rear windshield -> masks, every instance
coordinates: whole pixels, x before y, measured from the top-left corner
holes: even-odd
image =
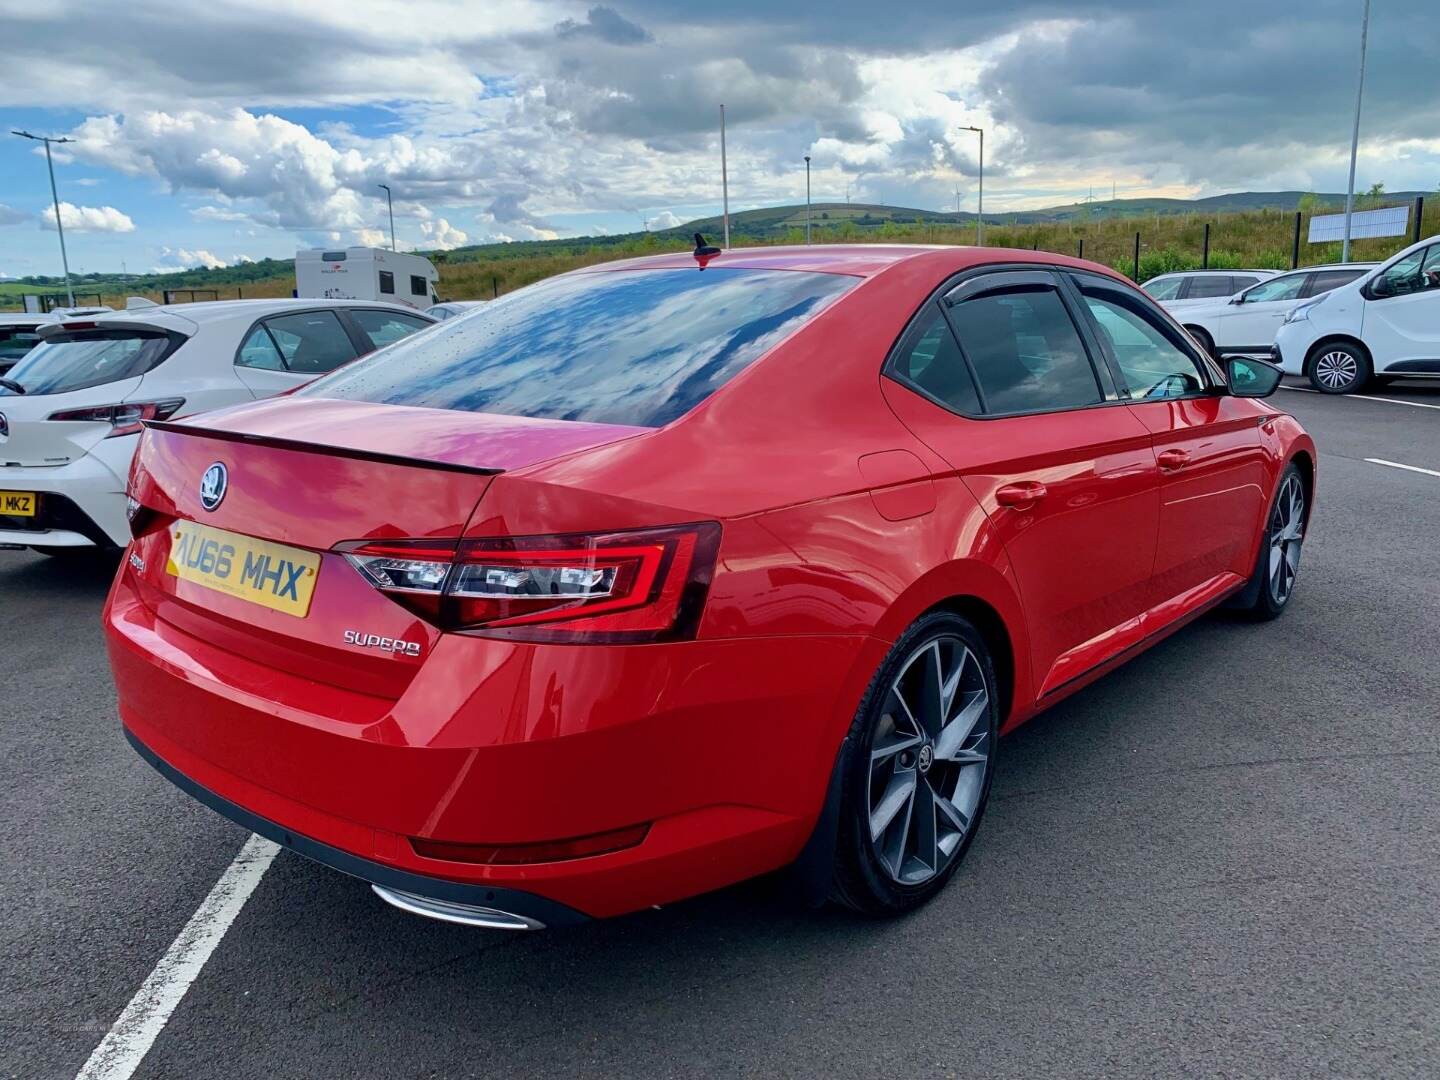
[[[34,327],[16,326],[0,326],[0,363],[13,362],[27,354],[39,341],[39,336]]]
[[[446,409],[642,426],[660,426],[684,414],[857,283],[856,277],[806,272],[715,268],[581,273],[552,279],[489,302],[471,313],[381,350],[307,386],[302,395]]]
[[[27,394],[36,395],[63,393],[132,378],[147,372],[163,360],[183,339],[178,335],[130,330],[96,330],[61,334],[49,337],[29,351],[6,376],[9,381],[21,385]]]

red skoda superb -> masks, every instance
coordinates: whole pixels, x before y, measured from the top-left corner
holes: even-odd
[[[104,612],[123,725],[136,750],[175,784],[244,826],[371,884],[386,901],[424,915],[497,928],[556,926],[666,903],[788,865],[807,891],[876,915],[903,912],[933,897],[956,870],[986,807],[999,736],[1218,604],[1273,618],[1291,599],[1315,484],[1315,446],[1293,418],[1264,404],[1280,373],[1260,360],[1231,359],[1222,371],[1141,291],[1101,266],[1032,251],[865,246],[727,251],[713,257],[663,256],[590,268],[536,284],[346,366],[290,397],[147,426],[130,481],[131,544]]]

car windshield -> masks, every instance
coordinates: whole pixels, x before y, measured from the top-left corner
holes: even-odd
[[[0,326],[0,364],[11,363],[26,355],[40,340],[34,326],[11,325],[13,326]]]
[[[20,385],[28,395],[59,394],[139,376],[157,365],[172,349],[172,338],[165,333],[133,330],[99,330],[66,333],[48,337],[30,351],[6,376],[8,381]],[[0,386],[0,393],[15,393]]]
[[[852,276],[782,270],[710,268],[702,272],[692,268],[578,273],[561,277],[512,293],[427,332],[399,342],[309,385],[301,395],[424,407],[642,426],[660,426],[684,414],[857,283]]]

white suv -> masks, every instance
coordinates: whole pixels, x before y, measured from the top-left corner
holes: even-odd
[[[1164,305],[1208,353],[1215,357],[1223,353],[1249,355],[1268,355],[1285,316],[1294,308],[1306,300],[1358,279],[1374,267],[1374,263],[1347,263],[1311,267],[1276,275],[1233,296],[1178,310],[1171,304]]]
[[[0,547],[28,547],[55,556],[121,546],[129,539],[125,500],[126,480],[143,421],[177,416],[266,397],[294,388],[348,361],[432,324],[433,318],[410,309],[367,301],[287,300],[231,301],[145,307],[44,323],[37,329],[41,340],[0,379]]]
[[[1373,378],[1382,381],[1395,378],[1440,378],[1440,235],[1415,243],[1361,278],[1293,309],[1276,335],[1274,357],[1287,374],[1308,376],[1313,387],[1323,393],[1342,394],[1357,391]]]

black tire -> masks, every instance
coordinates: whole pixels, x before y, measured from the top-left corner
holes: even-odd
[[[1308,524],[1309,494],[1299,468],[1291,462],[1283,472],[1267,512],[1266,525],[1252,575],[1240,595],[1237,607],[1247,617],[1256,621],[1268,621],[1280,617],[1293,597],[1301,549]],[[1301,500],[1299,512],[1300,534],[1294,541],[1281,541],[1281,560],[1293,555],[1288,584],[1282,589],[1277,587],[1276,568],[1272,561],[1277,535],[1287,524],[1287,505],[1292,491],[1298,492]]]
[[[1215,345],[1212,337],[1202,328],[1194,326],[1186,326],[1185,328],[1210,358],[1218,360],[1215,351]]]
[[[841,790],[831,900],[870,916],[898,916],[920,907],[940,891],[956,871],[979,828],[993,778],[1000,717],[998,685],[991,655],[983,637],[968,620],[948,612],[935,612],[922,617],[906,631],[890,650],[871,682],[852,723],[841,768]],[[973,686],[977,671],[987,697],[974,729],[974,748],[984,747],[985,762],[955,767],[983,769],[977,800],[966,827],[944,865],[926,880],[913,884],[899,880],[879,854],[870,832],[870,804],[872,788],[871,756],[877,736],[890,720],[884,711],[893,685],[932,642],[940,642],[952,649],[955,638],[974,656],[974,669],[963,658],[959,665]],[[917,754],[917,786],[924,785],[927,767],[943,780],[940,757]],[[974,797],[973,779],[965,782]],[[940,863],[938,844],[933,862]],[[929,759],[929,767],[918,763]]]
[[[1354,393],[1364,388],[1373,377],[1373,367],[1367,350],[1357,344],[1342,341],[1323,343],[1316,346],[1307,357],[1306,370],[1312,388],[1322,393],[1335,395]]]

